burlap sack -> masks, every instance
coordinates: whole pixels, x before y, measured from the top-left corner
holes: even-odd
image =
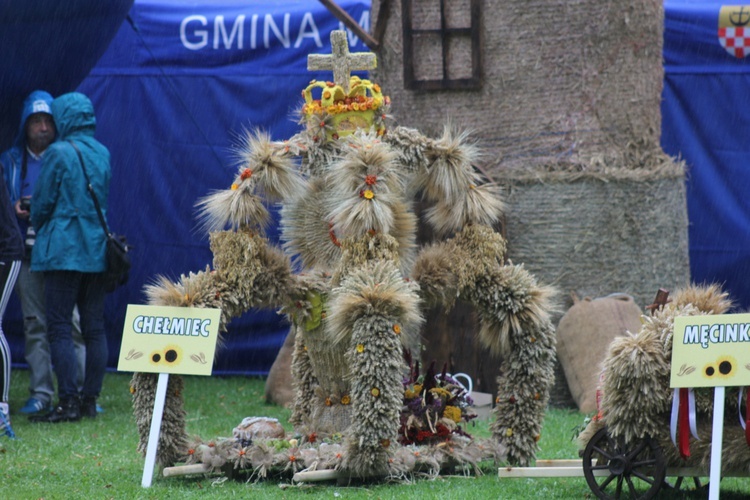
[[[286,407],[294,401],[295,394],[292,382],[292,375],[291,371],[292,355],[294,348],[294,340],[295,336],[293,328],[291,329],[270,370],[265,386],[265,397],[267,402]]]
[[[602,364],[610,343],[615,337],[623,335],[628,331],[635,334],[641,327],[640,317],[642,312],[631,296],[626,294],[617,293],[605,297],[594,299],[586,298],[575,303],[560,320],[557,331],[557,348],[558,358],[565,374],[570,392],[580,411],[584,413],[596,412],[596,391]]]

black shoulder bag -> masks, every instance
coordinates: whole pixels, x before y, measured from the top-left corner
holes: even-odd
[[[91,196],[99,218],[102,227],[106,236],[106,263],[107,267],[104,273],[105,279],[105,287],[107,292],[112,292],[119,286],[126,284],[128,280],[131,263],[128,253],[132,247],[127,243],[125,236],[113,234],[109,231],[97,198],[95,194],[89,177],[85,168],[83,157],[79,149],[73,141],[68,141],[76,151],[86,180],[88,190]]]

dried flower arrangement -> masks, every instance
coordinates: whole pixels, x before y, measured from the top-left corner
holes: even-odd
[[[450,441],[452,434],[472,438],[462,429],[461,424],[476,418],[476,414],[472,413],[471,407],[473,403],[466,388],[450,375],[446,373],[447,364],[439,375],[435,373],[435,362],[431,364],[424,374],[420,374],[420,363],[411,359],[411,353],[407,350],[405,356],[409,368],[409,376],[404,379],[404,404],[401,412],[398,442],[403,445],[420,444],[433,444]]]

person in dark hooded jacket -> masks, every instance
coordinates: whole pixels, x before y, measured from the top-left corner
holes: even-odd
[[[54,100],[51,107],[59,138],[46,152],[41,172],[34,189],[30,220],[36,229],[36,243],[32,251],[31,270],[44,273],[47,326],[53,364],[58,384],[58,404],[48,414],[32,417],[33,422],[77,421],[83,416],[96,417],[96,401],[101,391],[108,355],[107,341],[104,328],[105,268],[106,236],[89,190],[84,168],[106,219],[111,171],[109,150],[94,138],[96,120],[92,103],[85,95],[76,92],[63,95]],[[81,394],[77,388],[77,368],[71,333],[71,315],[76,304],[79,309],[81,328],[86,348],[85,376]]]
[[[23,245],[21,236],[3,178],[0,175],[0,364],[0,432],[11,438],[15,437],[10,423],[9,396],[11,368],[11,353],[2,329],[2,319],[21,265],[21,259],[23,255]]]
[[[40,172],[45,151],[57,136],[51,109],[52,97],[47,91],[35,90],[28,95],[23,104],[19,131],[12,147],[0,155],[0,162],[16,218],[25,242],[25,250],[15,288],[20,300],[22,310],[25,345],[24,355],[29,367],[29,397],[19,413],[32,414],[50,409],[54,393],[54,382],[44,309],[44,281],[42,273],[32,273],[30,269],[31,249],[35,241],[35,231],[29,220],[30,215],[29,208],[35,184]],[[83,382],[85,349],[80,330],[77,308],[73,315],[73,337],[79,369],[79,387]]]

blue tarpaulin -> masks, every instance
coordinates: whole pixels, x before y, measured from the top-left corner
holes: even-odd
[[[740,47],[746,43],[750,49],[750,7],[730,7],[723,12],[729,21],[721,22],[720,15],[724,3],[720,1],[683,1],[665,1],[665,31],[664,50],[665,80],[662,109],[662,146],[668,154],[681,156],[688,164],[687,196],[689,225],[689,245],[692,280],[697,283],[712,282],[723,284],[741,310],[750,307],[750,198],[750,177],[747,173],[750,162],[750,116],[744,109],[750,90],[750,62]]]
[[[342,26],[319,1],[270,1],[223,0],[212,2],[193,2],[182,0],[136,0],[127,18],[100,60],[77,89],[92,98],[97,115],[97,137],[113,155],[109,218],[112,229],[126,235],[135,248],[132,255],[133,265],[129,284],[108,296],[106,323],[110,345],[109,367],[116,366],[127,304],[145,304],[143,287],[160,274],[177,281],[180,274],[204,270],[212,261],[207,235],[198,228],[194,204],[211,191],[229,187],[238,167],[232,150],[243,130],[260,127],[276,139],[287,139],[299,130],[296,110],[302,106],[301,92],[312,79],[332,80],[331,72],[307,72],[307,56],[311,53],[331,53],[330,32]],[[273,310],[251,312],[230,322],[225,346],[218,351],[214,373],[267,374],[290,326]],[[24,361],[20,312],[8,313],[5,326],[11,337],[15,363]],[[369,1],[345,0],[337,2],[365,28],[369,30]],[[348,41],[352,52],[370,51],[357,37],[350,33]],[[278,240],[272,228],[269,238]]]
[[[55,95],[73,90],[86,76],[102,55],[133,4],[133,0],[65,0],[1,0],[0,5],[0,88],[2,95],[0,102],[0,152],[10,147],[17,133],[23,100],[32,91],[39,88],[44,89]]]

